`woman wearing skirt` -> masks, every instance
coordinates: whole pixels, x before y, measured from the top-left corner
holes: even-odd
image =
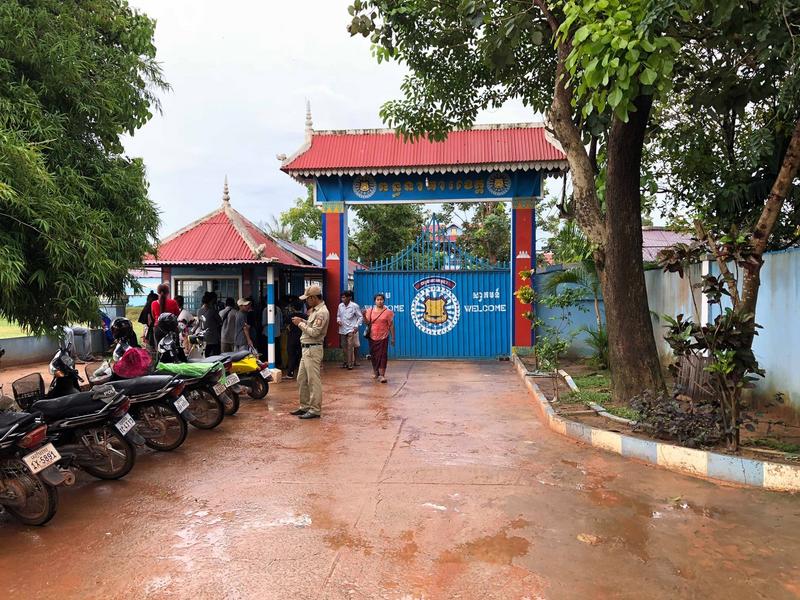
[[[369,327],[369,340],[371,360],[373,369],[373,379],[378,379],[382,384],[387,382],[385,375],[388,358],[388,345],[391,337],[391,345],[395,345],[395,331],[393,321],[394,315],[393,311],[385,307],[385,296],[380,293],[375,295],[374,306],[365,312],[365,321]]]

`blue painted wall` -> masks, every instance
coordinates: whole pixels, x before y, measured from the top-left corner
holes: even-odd
[[[577,306],[566,311],[569,319],[564,326],[560,320],[561,314],[561,309],[549,309],[540,303],[536,305],[536,316],[551,326],[561,327],[565,335],[574,332],[578,332],[572,343],[568,355],[575,357],[584,357],[592,354],[592,349],[586,344],[587,334],[579,330],[585,326],[596,330],[596,318],[593,297],[589,294]],[[561,265],[550,267],[543,272],[539,272],[535,275],[533,287],[539,297],[546,295],[542,291],[547,280],[555,274],[568,268]],[[559,292],[566,288],[578,287],[571,284],[563,284],[557,288]],[[599,306],[602,318],[605,323],[603,303],[601,298]],[[541,330],[536,334],[541,336]]]

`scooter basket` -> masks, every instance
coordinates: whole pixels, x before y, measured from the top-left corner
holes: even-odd
[[[15,400],[19,407],[25,410],[35,401],[44,398],[45,394],[44,385],[44,381],[40,373],[33,373],[17,380],[12,383],[12,388]]]

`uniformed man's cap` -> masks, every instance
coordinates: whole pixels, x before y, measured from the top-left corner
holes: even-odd
[[[311,296],[322,296],[322,290],[320,286],[316,285],[312,285],[306,289],[304,295],[300,296],[300,300],[305,300]]]

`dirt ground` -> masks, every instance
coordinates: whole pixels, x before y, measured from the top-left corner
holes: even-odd
[[[0,598],[82,599],[185,598],[208,599],[322,598],[463,599],[681,598],[770,599],[799,598],[800,497],[769,492],[721,487],[587,447],[551,432],[538,420],[527,392],[508,363],[390,363],[388,386],[374,383],[365,367],[349,372],[326,367],[323,419],[303,422],[286,414],[296,407],[296,384],[288,381],[272,387],[267,402],[244,400],[242,411],[211,432],[192,430],[186,444],[173,453],[140,452],[135,469],[123,480],[105,483],[82,475],[74,488],[62,490],[59,514],[44,528],[25,528],[0,515]]]

